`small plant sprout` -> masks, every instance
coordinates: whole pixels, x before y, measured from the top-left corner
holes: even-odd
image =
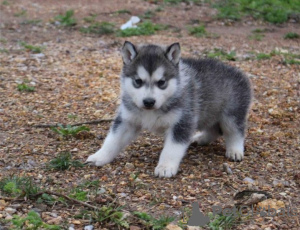
[[[21,11],[14,14],[15,17],[21,17],[26,15],[27,13],[28,12],[24,9],[21,10]]]
[[[44,223],[41,218],[39,214],[34,211],[29,211],[26,217],[24,217],[24,218],[17,215],[14,215],[12,220],[12,224],[16,227],[12,229],[30,229],[35,230],[42,229],[53,230],[57,230],[62,229],[57,225],[53,225]]]
[[[218,9],[218,13],[217,17],[221,19],[240,20],[244,16],[250,16],[256,19],[261,19],[268,22],[275,24],[279,24],[288,21],[291,15],[296,14],[300,9],[300,5],[298,1],[270,0],[266,0],[262,1],[258,0],[228,0],[226,1],[218,1],[215,3],[213,3],[213,6]]]
[[[110,223],[111,227],[111,229],[121,229],[126,228],[124,229],[129,229],[129,224],[126,219],[126,215],[122,212],[122,208],[121,206],[117,207],[114,206],[116,205],[110,204],[108,205],[102,205],[100,209],[93,211],[82,210],[80,214],[76,215],[75,218],[86,219],[93,222],[98,222],[103,224],[106,223]],[[113,227],[112,228],[113,225],[117,225]]]
[[[189,33],[194,36],[198,37],[202,37],[206,36],[207,33],[204,25],[200,25],[198,26],[189,28]]]
[[[122,37],[136,36],[149,35],[155,34],[155,32],[161,30],[166,29],[166,26],[162,25],[154,24],[153,23],[149,21],[145,21],[137,26],[136,28],[129,28],[122,30],[120,30],[117,32],[117,36]]]
[[[269,59],[273,56],[270,54],[262,53],[258,53],[257,56],[257,60],[264,60]]]
[[[299,39],[300,37],[300,35],[298,33],[290,32],[286,34],[285,33],[284,39]]]
[[[58,127],[53,127],[50,129],[57,133],[61,136],[65,138],[71,136],[75,136],[79,133],[83,131],[90,131],[90,129],[88,127],[84,126],[72,126],[70,125],[64,126],[60,124],[59,123]]]
[[[113,13],[117,14],[131,14],[131,11],[130,11],[126,9],[121,9],[123,10],[119,10]]]
[[[22,83],[17,85],[17,89],[22,92],[24,91],[25,92],[33,92],[35,91],[35,87],[27,85],[26,83]]]
[[[88,23],[92,23],[96,21],[95,20],[97,16],[97,14],[91,14],[90,16],[83,18],[84,21]]]
[[[84,164],[77,160],[72,160],[72,158],[71,154],[67,152],[63,152],[63,153],[58,154],[58,156],[50,161],[48,165],[46,166],[50,169],[61,171],[67,170],[72,167],[77,168],[85,167],[84,166]]]
[[[219,58],[223,60],[227,60],[234,61],[236,60],[236,55],[235,51],[232,51],[228,53],[222,49],[219,49],[215,48],[214,50],[209,52],[207,55],[208,58]]]
[[[101,35],[110,34],[114,33],[114,24],[108,22],[104,22],[98,23],[100,22],[96,22],[86,27],[81,27],[80,30],[82,33],[93,34],[97,34]]]
[[[55,21],[56,20],[62,25],[67,27],[71,27],[76,25],[77,24],[76,19],[72,16],[74,16],[74,10],[69,10],[64,13],[66,14],[59,15],[55,17]]]
[[[70,197],[74,198],[74,199],[82,201],[86,201],[87,200],[87,196],[88,192],[83,190],[79,188],[77,188],[72,191],[74,192],[71,192]]]
[[[11,177],[3,178],[0,182],[0,190],[5,193],[7,194],[15,197],[20,196],[29,198],[35,195],[39,192],[40,192],[40,188],[34,183],[32,179],[28,177],[23,177],[13,176]]]
[[[20,45],[24,47],[25,49],[34,53],[41,53],[43,49],[43,47],[39,46],[35,46],[28,44],[25,42],[20,42]]]
[[[143,225],[154,230],[158,230],[163,229],[176,218],[173,217],[165,216],[163,216],[157,219],[151,216],[151,215],[144,212],[136,212],[132,213],[138,218],[139,218]]]

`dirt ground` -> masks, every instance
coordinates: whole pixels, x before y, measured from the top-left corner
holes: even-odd
[[[190,210],[192,202],[198,202],[203,213],[211,212],[213,205],[232,206],[234,194],[244,190],[254,190],[265,191],[272,195],[274,201],[284,205],[274,207],[292,207],[297,209],[297,215],[288,217],[257,217],[241,221],[235,225],[232,229],[300,229],[300,158],[299,119],[300,65],[283,64],[283,55],[274,55],[270,59],[262,60],[251,58],[251,54],[268,53],[274,50],[300,55],[300,39],[292,40],[282,38],[288,32],[300,32],[300,23],[290,22],[278,26],[246,18],[239,22],[226,21],[213,19],[217,12],[207,4],[195,5],[184,3],[177,5],[166,5],[150,19],[153,23],[168,24],[170,29],[157,32],[156,35],[121,38],[114,35],[89,35],[81,33],[78,28],[85,25],[83,18],[97,13],[96,21],[106,21],[114,23],[118,27],[127,21],[131,15],[141,16],[148,10],[155,10],[159,6],[151,1],[133,0],[45,1],[13,0],[6,4],[0,5],[1,48],[0,59],[0,179],[14,175],[31,177],[43,189],[68,195],[78,186],[89,181],[98,181],[106,197],[112,197],[129,212],[135,211],[146,212],[156,217],[166,215],[175,217],[174,225],[186,215],[185,210]],[[72,137],[65,140],[48,128],[36,128],[40,124],[70,124],[114,117],[114,113],[119,103],[119,75],[122,65],[120,49],[126,39],[136,44],[147,43],[169,44],[180,41],[183,56],[203,57],[205,53],[219,47],[228,52],[235,51],[237,60],[225,62],[241,69],[252,79],[255,97],[250,115],[245,149],[245,159],[241,162],[232,162],[225,158],[225,149],[222,139],[208,146],[191,146],[180,167],[180,172],[173,178],[167,179],[155,178],[153,173],[163,144],[163,138],[145,132],[114,161],[110,164],[100,168],[89,166],[62,171],[48,170],[45,165],[62,152],[71,152],[73,158],[84,162],[88,156],[100,148],[110,126],[109,122],[89,126],[90,130],[89,134],[78,138]],[[7,212],[9,207],[15,209],[14,213],[20,216],[25,215],[32,209],[38,210],[46,223],[56,218],[57,224],[67,229],[70,225],[79,230],[89,224],[89,220],[75,219],[74,215],[87,207],[72,202],[68,204],[57,203],[53,205],[39,204],[33,200],[13,201],[0,192],[0,224],[9,228],[12,213]],[[71,29],[54,24],[52,18],[74,8],[77,25]],[[196,37],[189,35],[187,27],[198,20],[204,24],[208,32],[218,34],[220,38]],[[109,199],[100,200],[89,188],[85,188],[89,195],[87,203],[100,206],[109,203]],[[21,46],[19,41],[38,46],[43,46],[42,55],[32,53]],[[248,39],[256,28],[267,29],[261,41]],[[17,85],[25,81],[36,88],[34,92],[18,92]],[[92,223],[95,229],[119,229],[115,224],[99,223]],[[229,174],[223,171],[223,163],[228,164],[233,173]],[[129,10],[131,14],[117,14],[113,12],[124,9]],[[134,221],[130,224],[132,229],[144,229]],[[27,20],[41,20],[39,24],[22,23]],[[15,16],[21,11],[27,11],[22,16]]]

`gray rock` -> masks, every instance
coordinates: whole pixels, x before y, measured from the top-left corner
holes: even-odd
[[[4,211],[10,214],[13,214],[17,212],[17,210],[13,208],[9,207],[7,207],[7,209],[6,207]]]
[[[242,180],[245,182],[251,183],[251,184],[255,182],[252,178],[247,177]]]
[[[94,229],[93,225],[88,225],[84,227],[84,230],[93,230]]]

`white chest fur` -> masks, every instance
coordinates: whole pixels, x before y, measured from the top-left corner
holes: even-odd
[[[143,129],[141,130],[146,130],[159,134],[163,134],[165,130],[174,125],[179,121],[180,116],[180,112],[176,111],[176,112],[163,113],[159,111],[153,110],[144,110],[136,113],[132,113],[125,108],[123,109],[122,110],[122,117],[129,122],[139,126]]]

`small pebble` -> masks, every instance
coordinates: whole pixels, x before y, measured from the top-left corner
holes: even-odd
[[[228,164],[229,163],[223,163],[223,171],[230,175],[233,174],[232,170],[231,169]]]
[[[106,191],[106,189],[104,188],[100,188],[97,192],[97,194],[104,194]]]
[[[87,225],[89,226],[85,226],[84,229],[85,230],[93,230],[94,229],[93,225]]]
[[[13,218],[13,216],[9,215],[8,214],[5,218],[5,220],[12,220]]]
[[[10,214],[14,214],[17,210],[10,207],[7,207],[7,209],[6,207],[4,211]]]
[[[269,163],[266,165],[266,168],[267,170],[271,170],[273,166],[273,164]]]
[[[55,218],[59,216],[55,213],[50,213],[50,217],[51,216]]]
[[[245,177],[243,181],[246,182],[250,183],[254,183],[254,180],[248,177],[246,177],[246,179]]]
[[[131,163],[127,162],[125,166],[126,169],[133,169],[136,167]]]

